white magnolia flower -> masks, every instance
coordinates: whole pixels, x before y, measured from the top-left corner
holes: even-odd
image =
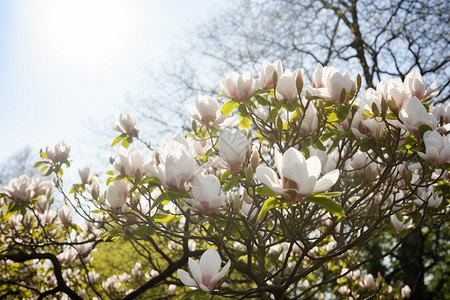
[[[364,274],[361,279],[360,284],[361,287],[367,290],[371,290],[375,288],[375,282],[374,278],[372,274]]]
[[[411,290],[409,286],[408,285],[404,285],[406,286],[402,287],[401,292],[401,294],[403,298],[409,298],[411,293]]]
[[[161,159],[161,164],[158,165],[158,176],[161,181],[166,189],[171,190],[178,190],[182,188],[186,182],[192,179],[196,172],[197,168],[197,164],[194,158],[183,149],[179,148],[173,150]]]
[[[120,131],[118,132],[124,133],[131,136],[136,136],[138,135],[137,131],[134,127],[135,123],[136,123],[134,119],[130,113],[121,113],[119,118],[119,122],[115,123],[114,126],[115,130]]]
[[[400,232],[408,228],[412,227],[412,219],[410,219],[406,224],[403,219],[402,221],[398,219],[396,215],[394,214],[395,215],[391,215],[391,221],[393,225],[397,232]]]
[[[248,140],[244,134],[235,129],[231,129],[225,128],[219,136],[218,143],[219,154],[225,163],[227,167],[230,171],[236,171],[240,169],[245,160],[247,155],[247,151],[249,144]]]
[[[11,179],[6,186],[3,187],[3,192],[8,195],[11,200],[21,202],[25,202],[31,200],[35,194],[31,179],[25,174],[24,174],[19,177]]]
[[[336,103],[341,103],[341,94],[343,90],[347,93],[354,93],[356,89],[356,85],[355,81],[351,80],[349,74],[346,72],[342,74],[334,67],[324,67],[319,63],[313,75],[313,82],[316,89],[317,94],[322,97]],[[343,100],[344,103],[351,99],[349,97],[345,96]]]
[[[377,91],[381,91],[380,92],[385,101],[393,100],[395,103],[398,110],[405,106],[410,98],[411,98],[408,93],[406,89],[404,84],[400,78],[393,78],[386,81],[384,85],[380,82],[377,87]]]
[[[191,208],[197,212],[208,215],[213,213],[217,211],[223,204],[225,200],[225,195],[221,191],[221,184],[219,179],[215,176],[210,174],[206,175],[202,174],[196,175],[196,177],[192,185],[192,199],[185,199]]]
[[[181,269],[178,269],[177,274],[184,285],[192,287],[197,287],[201,289],[206,292],[212,291],[215,287],[218,282],[225,276],[231,264],[229,260],[220,272],[221,260],[219,253],[215,249],[211,248],[206,251],[202,255],[199,262],[189,258],[189,268],[193,278],[189,274],[189,273]]]
[[[90,179],[90,170],[88,166],[86,165],[84,165],[80,167],[78,171],[82,184],[85,184],[89,183]]]
[[[66,225],[67,224],[71,222],[72,218],[72,213],[70,209],[67,205],[65,205],[58,209],[58,216],[62,224]]]
[[[251,98],[260,85],[259,80],[255,80],[252,75],[248,70],[241,75],[234,72],[229,72],[224,82],[225,83],[220,82],[220,90],[226,97],[231,99],[237,102],[242,102],[247,99]]]
[[[436,117],[432,114],[427,112],[424,106],[418,98],[414,97],[414,98],[410,99],[406,106],[401,109],[399,113],[399,118],[403,123],[409,132],[415,136],[419,136],[419,125],[426,125],[430,126],[434,131],[437,126],[437,121]]]
[[[297,81],[298,79],[304,82],[304,69],[298,69],[292,73],[290,70],[285,70],[285,72],[279,77],[276,88],[276,95],[278,99],[287,102],[291,102],[298,96]]]
[[[317,129],[318,123],[318,114],[316,109],[313,103],[309,103],[308,107],[305,112],[304,118],[301,124],[300,129],[301,134],[305,136],[308,136]]]
[[[286,199],[292,201],[299,201],[307,195],[326,191],[335,184],[339,176],[339,170],[334,170],[326,174],[319,179],[322,167],[320,159],[316,156],[312,156],[306,160],[301,152],[293,148],[289,148],[282,156],[278,151],[275,151],[275,165],[280,176],[280,178],[273,169],[265,166],[259,166],[256,170],[256,176],[261,182]]]
[[[439,132],[435,131],[428,131],[424,133],[423,137],[426,150],[425,153],[418,152],[418,155],[422,158],[431,162],[432,165],[438,165],[448,163],[450,163],[450,135],[442,136]]]
[[[270,89],[274,87],[274,84],[273,79],[274,73],[277,74],[278,79],[283,73],[283,68],[282,64],[280,60],[277,60],[272,63],[271,64],[268,60],[264,60],[263,63],[262,67],[262,71],[260,74],[261,84],[261,88],[264,89]]]
[[[143,154],[137,147],[133,146],[126,148],[120,146],[117,151],[115,155],[113,165],[115,169],[127,176],[132,177],[140,177],[144,175],[147,175],[149,167],[146,165],[154,163],[149,159],[145,159]]]
[[[191,105],[186,105],[185,107],[190,116],[194,119],[198,121],[203,124],[208,124],[216,118],[216,115],[220,108],[218,101],[214,98],[210,96],[206,95],[198,95],[195,101],[195,107]]]
[[[428,89],[427,89],[423,78],[419,72],[415,69],[408,74],[405,78],[404,83],[406,90],[409,94],[410,98],[415,97],[422,100],[428,97],[433,97],[439,93],[434,91],[438,88],[437,87],[435,80]]]
[[[128,183],[125,180],[121,179],[122,180],[117,180],[113,182],[109,185],[107,190],[106,193],[106,197],[110,207],[113,209],[122,209],[126,202],[128,195],[129,188],[130,188]]]
[[[64,141],[61,141],[57,143],[57,144],[50,148],[46,146],[46,152],[45,152],[48,158],[49,159],[55,163],[58,162],[63,162],[67,161],[69,154],[70,150],[70,146],[66,145]]]

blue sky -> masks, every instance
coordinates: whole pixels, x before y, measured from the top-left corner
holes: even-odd
[[[112,126],[124,106],[125,95],[136,91],[147,66],[152,66],[166,58],[172,45],[183,41],[184,31],[206,17],[220,4],[218,0],[173,1],[73,0],[0,0],[0,118],[2,125],[0,148],[0,162],[27,144],[36,149],[64,140],[73,147],[72,158],[76,153],[76,149],[82,147],[89,129],[86,125],[90,120],[101,120],[110,116],[116,117],[108,119]]]

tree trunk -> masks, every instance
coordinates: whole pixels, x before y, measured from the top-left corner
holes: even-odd
[[[402,243],[400,249],[400,262],[403,273],[403,278],[404,284],[409,286],[411,289],[411,295],[409,299],[413,300],[420,299],[426,299],[426,288],[424,282],[424,266],[423,264],[424,238],[421,231],[417,230],[405,239]]]

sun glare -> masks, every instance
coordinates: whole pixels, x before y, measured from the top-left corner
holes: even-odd
[[[44,5],[41,4],[38,8],[40,9],[39,16],[41,20],[42,39],[51,52],[55,54],[65,61],[74,64],[80,64],[84,66],[101,64],[112,59],[120,53],[121,49],[125,47],[132,33],[130,24],[132,21],[129,5],[124,1],[102,1],[92,0],[86,1],[78,0],[72,1],[65,0],[61,1],[46,1]]]

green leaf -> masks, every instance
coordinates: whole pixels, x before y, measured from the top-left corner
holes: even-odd
[[[47,162],[45,161],[39,161],[35,163],[33,167],[36,168],[45,163]]]
[[[265,202],[262,209],[258,215],[257,220],[258,221],[265,216],[268,211],[273,208],[278,206],[284,201],[278,198],[272,197],[270,198],[268,198]]]
[[[254,96],[258,103],[263,106],[268,106],[270,105],[269,101],[265,99],[265,98],[259,95],[256,95]],[[274,74],[276,74],[275,71]]]
[[[111,147],[123,140],[125,137],[124,135],[121,135],[116,138],[114,140],[111,145]]]
[[[251,123],[250,119],[245,117],[241,120],[240,124],[241,128],[246,129],[250,127]]]
[[[425,124],[423,124],[418,127],[419,133],[421,138],[423,139],[423,136],[426,131],[432,130],[432,129],[429,125]]]
[[[225,116],[229,115],[235,108],[239,106],[239,103],[236,102],[232,100],[223,105],[221,109],[222,114]]]
[[[134,232],[135,235],[142,237],[146,236],[150,236],[154,234],[155,232],[155,231],[152,227],[145,225],[141,225],[143,226],[139,226]]]
[[[106,175],[108,175],[113,176],[114,174],[115,173],[111,170],[107,172],[106,171]]]
[[[279,195],[268,187],[266,186],[262,186],[264,187],[259,187],[255,189],[256,194],[264,197],[267,196],[274,197]]]
[[[164,215],[158,214],[154,216],[153,215],[153,220],[156,222],[162,223],[166,223],[173,219],[176,216],[172,215]]]
[[[228,178],[231,174],[231,171],[227,170],[221,175],[220,180],[223,184]]]
[[[319,205],[326,209],[329,212],[340,219],[340,218],[345,217],[345,212],[341,206],[336,202],[326,197],[319,196],[315,195],[305,197],[303,200],[300,201],[305,202],[311,202]]]
[[[277,108],[273,108],[270,112],[269,115],[268,122],[274,122],[278,115],[278,110]]]
[[[240,176],[236,176],[234,177],[227,183],[223,189],[223,192],[226,192],[232,189],[239,181],[240,180],[244,178]]]

